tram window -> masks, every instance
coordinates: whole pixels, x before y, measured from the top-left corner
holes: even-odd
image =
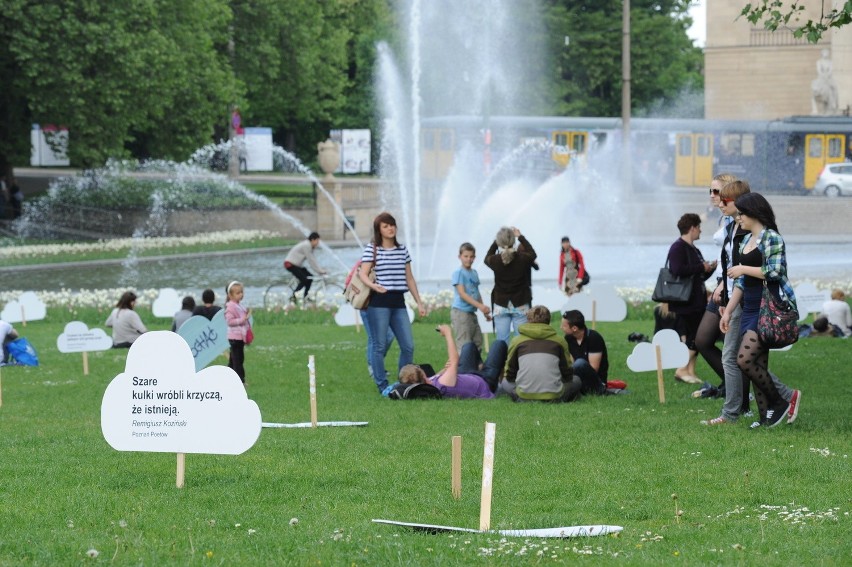
[[[452,150],[453,146],[453,137],[451,131],[442,131],[440,134],[440,150]]]
[[[752,134],[745,134],[742,136],[741,147],[741,155],[744,156],[753,157],[755,154],[755,136]]]
[[[815,158],[821,158],[823,155],[823,151],[822,138],[818,137],[812,137],[809,142],[808,153],[808,157]]]
[[[424,150],[430,150],[434,149],[434,134],[431,130],[427,130],[422,132],[421,139],[421,143]]]
[[[704,157],[711,155],[712,152],[711,139],[709,136],[697,136],[697,155]]]
[[[720,145],[724,155],[729,156],[740,155],[741,151],[741,139],[739,135],[733,134],[722,134]]]
[[[839,158],[843,156],[842,147],[842,143],[841,138],[833,137],[828,140],[828,158]]]
[[[585,152],[585,144],[586,138],[584,134],[578,134],[573,137],[573,148],[576,152],[581,154]]]
[[[679,146],[678,151],[679,155],[684,156],[688,156],[692,155],[692,138],[689,136],[681,136],[679,139]]]
[[[554,135],[554,144],[558,146],[568,146],[568,139],[567,134],[562,133],[558,133]]]

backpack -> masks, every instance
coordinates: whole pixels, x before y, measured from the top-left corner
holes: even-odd
[[[442,395],[439,389],[430,384],[405,384],[399,383],[394,385],[388,395],[389,398],[394,400],[413,399],[441,399]]]
[[[36,351],[26,338],[22,337],[10,342],[5,345],[10,355],[18,365],[29,366],[38,366],[39,363]]]

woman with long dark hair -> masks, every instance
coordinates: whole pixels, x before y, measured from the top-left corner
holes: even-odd
[[[397,372],[405,366],[413,362],[414,342],[405,302],[404,293],[410,292],[416,303],[421,317],[426,315],[411,268],[411,258],[407,248],[397,240],[397,222],[389,212],[382,212],[373,220],[373,239],[364,249],[358,274],[362,282],[372,289],[364,325],[370,325],[370,335],[372,346],[370,355],[373,378],[381,394],[388,385],[384,356],[387,351],[389,327],[398,341],[400,352]],[[375,281],[369,278],[370,269],[374,269]]]
[[[141,334],[147,332],[146,328],[138,314],[134,310],[138,296],[133,291],[126,291],[122,295],[106,321],[105,326],[113,328],[113,348],[129,348]]]
[[[746,193],[735,199],[736,217],[742,228],[748,231],[740,247],[739,263],[728,268],[728,276],[735,279],[733,292],[720,322],[722,332],[729,332],[732,311],[742,303],[742,313],[740,324],[741,343],[737,356],[737,363],[741,371],[754,386],[756,399],[760,414],[760,420],[752,424],[752,428],[760,426],[774,427],[786,419],[788,423],[795,420],[799,405],[784,400],[769,374],[769,348],[761,342],[757,329],[761,301],[764,285],[775,295],[788,302],[796,309],[795,295],[787,277],[787,266],[784,240],[778,231],[773,210],[767,200],[760,193]]]

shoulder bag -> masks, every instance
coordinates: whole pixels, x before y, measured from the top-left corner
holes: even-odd
[[[783,300],[771,291],[764,279],[757,329],[760,341],[770,349],[782,348],[797,342],[799,336],[798,313],[787,301]]]
[[[362,262],[359,260],[350,272],[344,291],[344,298],[355,309],[363,309],[368,306],[372,291],[360,278],[358,273]],[[369,273],[369,279],[374,283],[376,278],[375,273],[375,267],[377,255],[377,250],[374,244],[373,263]]]
[[[677,303],[683,303],[688,302],[692,293],[693,283],[693,276],[687,276],[682,277],[673,275],[669,268],[669,263],[667,258],[666,265],[660,271],[658,277],[652,296],[652,300],[656,302]]]

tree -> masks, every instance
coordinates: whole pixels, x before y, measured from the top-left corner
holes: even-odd
[[[762,0],[758,2],[746,4],[741,13],[751,24],[757,24],[762,21],[765,28],[774,31],[781,27],[790,27],[790,21],[794,22],[792,29],[794,37],[799,38],[805,35],[810,43],[817,43],[830,28],[838,28],[852,23],[852,0],[847,0],[840,5],[825,13],[825,2],[821,2],[822,10],[819,18],[815,20],[808,19],[805,23],[800,23],[805,7],[801,1],[797,0],[788,3],[781,0]]]
[[[236,97],[237,88],[225,52],[230,14],[226,0],[188,0],[178,3],[167,0],[143,0],[136,2],[93,2],[85,0],[7,0],[0,15],[0,81],[3,85],[4,120],[0,132],[0,168],[26,162],[30,122],[62,125],[69,128],[69,156],[73,165],[85,167],[101,165],[106,158],[136,155],[184,159],[194,148],[209,143],[216,120],[226,121],[228,104]]]
[[[611,14],[620,14],[623,0],[550,0],[550,9],[547,15],[547,25],[554,29],[550,34],[559,40],[552,43],[551,50],[556,50],[558,81],[554,84],[558,98],[556,113],[562,115],[617,116],[621,114],[622,69],[622,28],[620,19],[613,18]],[[631,7],[631,83],[632,106],[639,114],[644,109],[664,109],[673,104],[686,91],[700,91],[703,85],[702,67],[703,59],[701,50],[693,45],[686,32],[692,21],[688,16],[689,0],[632,0]],[[565,47],[563,39],[567,34],[570,43]],[[701,116],[701,108],[692,111]]]

